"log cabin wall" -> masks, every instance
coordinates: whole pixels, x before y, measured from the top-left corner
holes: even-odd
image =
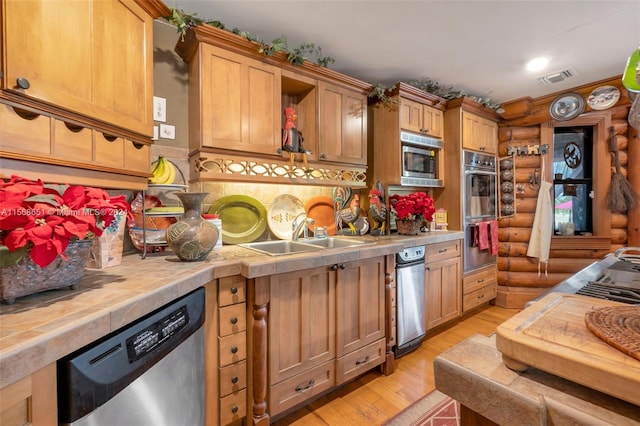
[[[538,259],[526,256],[537,204],[538,188],[529,181],[540,167],[541,160],[539,155],[515,155],[515,184],[516,204],[516,215],[499,219],[498,290],[496,305],[508,308],[522,308],[525,303],[588,265],[621,247],[639,244],[640,207],[624,213],[611,213],[611,236],[610,247],[599,249],[581,249],[578,245],[574,248],[553,249],[553,243],[546,273],[538,274]],[[542,127],[552,120],[548,112],[551,103],[559,93],[535,100],[527,98],[505,105],[506,112],[502,115],[509,119],[500,123],[498,157],[507,156],[507,147],[537,145],[541,143]],[[620,79],[616,78],[560,93],[572,91],[581,93],[586,99],[593,88],[605,85],[613,85],[619,88],[622,96],[615,106],[605,111],[611,115],[611,124],[615,130],[622,172],[636,188],[640,188],[640,150],[637,131],[628,124],[627,118],[631,103],[627,96],[626,89],[620,85]],[[551,180],[551,163],[547,162],[547,178]],[[616,171],[612,157],[611,172]],[[590,112],[588,106],[585,113]]]

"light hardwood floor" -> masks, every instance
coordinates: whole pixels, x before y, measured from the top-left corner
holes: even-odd
[[[429,335],[418,349],[396,360],[394,374],[385,376],[375,369],[341,388],[315,401],[293,413],[275,422],[274,425],[335,426],[359,426],[380,425],[400,412],[414,402],[435,389],[433,369],[433,360],[437,355],[467,338],[475,334],[489,335],[495,332],[495,327],[520,311],[516,309],[505,309],[489,305],[458,321],[455,325]]]

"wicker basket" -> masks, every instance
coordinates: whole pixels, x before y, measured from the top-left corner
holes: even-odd
[[[396,219],[396,225],[398,232],[398,234],[403,235],[418,235],[420,231],[420,227],[423,221],[419,220],[408,220]]]
[[[12,304],[16,297],[21,297],[47,290],[65,287],[74,288],[80,283],[92,244],[92,240],[76,240],[70,242],[64,253],[69,260],[65,260],[59,256],[50,264],[42,268],[35,264],[27,253],[17,264],[0,269],[0,299],[8,304]]]

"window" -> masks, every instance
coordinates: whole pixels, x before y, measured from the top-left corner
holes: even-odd
[[[571,201],[571,208],[567,210],[568,204],[557,203],[561,208],[554,208],[555,218],[555,230],[551,245],[552,250],[564,249],[577,250],[611,250],[611,212],[607,209],[605,200],[611,182],[611,156],[608,149],[608,138],[611,121],[610,112],[593,112],[584,114],[572,120],[561,122],[551,121],[541,125],[540,143],[549,145],[547,165],[553,161],[553,167],[547,167],[545,179],[554,182],[556,200]],[[565,236],[557,234],[560,230],[559,223],[568,223],[570,217],[575,228],[574,236]],[[563,173],[556,181],[555,174]],[[563,206],[565,211],[561,212]]]
[[[590,125],[582,127],[558,127],[554,128],[553,153],[554,223],[554,234],[567,236],[576,235],[593,235],[592,212],[592,199],[593,195],[592,174],[593,129]]]

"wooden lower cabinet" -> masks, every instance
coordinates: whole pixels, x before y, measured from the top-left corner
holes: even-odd
[[[268,385],[269,416],[278,415],[318,394],[344,383],[385,361],[385,258],[383,256],[274,275],[269,278],[268,351],[269,381]]]
[[[425,270],[425,330],[429,330],[456,318],[461,315],[461,272],[460,240],[456,240],[428,245],[426,246]]]
[[[57,399],[56,364],[52,363],[30,375],[0,390],[0,424],[4,426],[17,426],[32,425],[53,426],[58,424]]]
[[[485,303],[487,303],[496,298],[497,294],[497,270],[495,264],[466,274],[463,278],[463,305],[462,303],[463,313]]]

